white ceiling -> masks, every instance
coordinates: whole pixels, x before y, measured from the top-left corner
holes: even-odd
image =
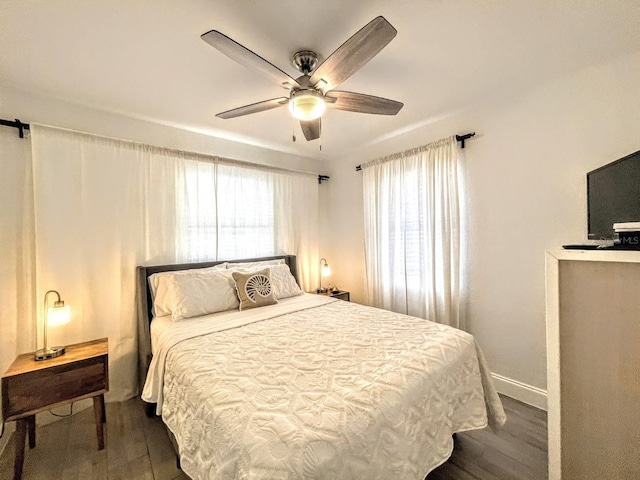
[[[548,80],[631,51],[640,51],[640,1],[636,0],[455,0],[320,0],[193,0],[187,1],[165,0],[3,0],[0,4],[0,85],[143,119],[314,158],[332,157],[417,127],[480,102],[500,101]],[[381,14],[399,31],[395,39],[372,60],[339,88],[393,99],[406,104],[395,118],[331,110],[323,116],[322,152],[317,141],[307,143],[296,125],[297,143],[291,141],[293,122],[285,107],[231,120],[216,119],[215,113],[287,94],[266,77],[239,65],[199,39],[201,34],[215,28],[295,77],[299,75],[289,60],[298,49],[313,49],[323,59],[369,21]]]

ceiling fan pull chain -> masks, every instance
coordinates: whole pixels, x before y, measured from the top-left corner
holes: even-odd
[[[295,129],[295,121],[292,117],[292,139],[294,143],[296,142]]]

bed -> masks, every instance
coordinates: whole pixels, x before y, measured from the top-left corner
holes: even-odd
[[[236,261],[248,266],[219,262],[138,268],[139,348],[143,394],[149,412],[161,415],[177,450],[182,470],[193,479],[421,479],[452,455],[454,433],[487,427],[500,428],[506,418],[480,349],[471,334],[420,319],[323,296],[302,293],[297,286],[296,257],[287,255]],[[237,283],[266,275],[277,302],[255,308],[242,307],[183,318],[163,311],[153,284],[160,273],[181,272],[167,275],[170,284],[202,285],[185,280],[188,276],[230,278]],[[282,287],[278,274],[289,271],[288,287]],[[180,297],[173,288],[174,311],[181,311],[175,300]]]

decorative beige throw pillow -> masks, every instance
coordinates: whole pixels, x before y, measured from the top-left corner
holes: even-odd
[[[237,271],[232,273],[240,303],[240,311],[244,310],[277,303],[277,302],[271,282],[269,269],[245,273]]]

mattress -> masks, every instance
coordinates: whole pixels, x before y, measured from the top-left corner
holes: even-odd
[[[306,294],[271,306],[240,312],[225,312],[180,322],[157,322],[163,327],[154,333],[155,352],[142,399],[158,403],[158,411],[178,442],[182,469],[193,479],[422,479],[450,456],[453,448],[452,433],[504,424],[505,416],[481,352],[472,336],[459,330],[412,317],[316,295]]]

